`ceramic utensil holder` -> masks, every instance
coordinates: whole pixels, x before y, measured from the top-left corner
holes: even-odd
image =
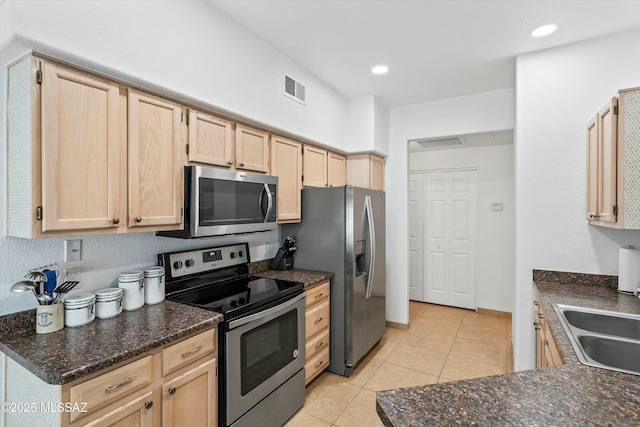
[[[64,327],[64,310],[62,302],[57,304],[45,305],[38,306],[36,309],[36,334],[44,334],[58,331]]]

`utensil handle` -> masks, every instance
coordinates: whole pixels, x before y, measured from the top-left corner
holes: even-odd
[[[116,385],[110,386],[105,389],[106,392],[110,392],[114,390],[124,386],[134,381],[135,380],[135,376],[129,376],[126,381],[122,383]]]

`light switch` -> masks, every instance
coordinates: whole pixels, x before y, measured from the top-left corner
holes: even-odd
[[[490,205],[490,210],[493,211],[502,211],[502,203],[498,202],[491,202]]]
[[[75,262],[81,260],[81,242],[80,238],[75,240],[65,240],[65,251],[64,262]]]

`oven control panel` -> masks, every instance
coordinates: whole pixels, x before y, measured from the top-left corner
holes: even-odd
[[[248,263],[249,259],[248,250],[248,245],[243,243],[234,245],[208,248],[163,254],[158,255],[161,266],[163,265],[172,278],[176,278],[199,273],[203,273],[224,268]]]

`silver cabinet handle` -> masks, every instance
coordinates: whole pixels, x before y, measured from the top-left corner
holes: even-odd
[[[153,401],[146,401],[144,404],[144,405],[146,409],[150,409],[153,405]]]
[[[190,351],[182,353],[182,358],[185,358],[190,356],[196,353],[201,350],[202,346],[197,346],[197,347]]]
[[[118,217],[114,217],[116,218],[113,218],[111,222],[114,224],[119,224],[120,221]]]
[[[173,395],[174,393],[175,395],[176,389],[175,387],[174,387],[170,387],[168,390],[169,394]]]
[[[136,223],[140,223],[142,220],[143,219],[139,216],[136,216],[134,219],[134,220]]]
[[[318,343],[315,347],[316,350],[322,347],[324,343],[323,342],[319,342],[321,343]]]
[[[316,295],[314,298],[315,299],[317,299],[323,297],[323,293],[321,291],[321,293]]]
[[[116,385],[110,386],[105,389],[106,392],[110,392],[114,390],[124,386],[134,381],[135,380],[135,376],[129,376],[126,381],[122,383]]]
[[[315,323],[313,324],[317,324],[320,323],[323,319],[323,317],[321,317],[313,322]]]

